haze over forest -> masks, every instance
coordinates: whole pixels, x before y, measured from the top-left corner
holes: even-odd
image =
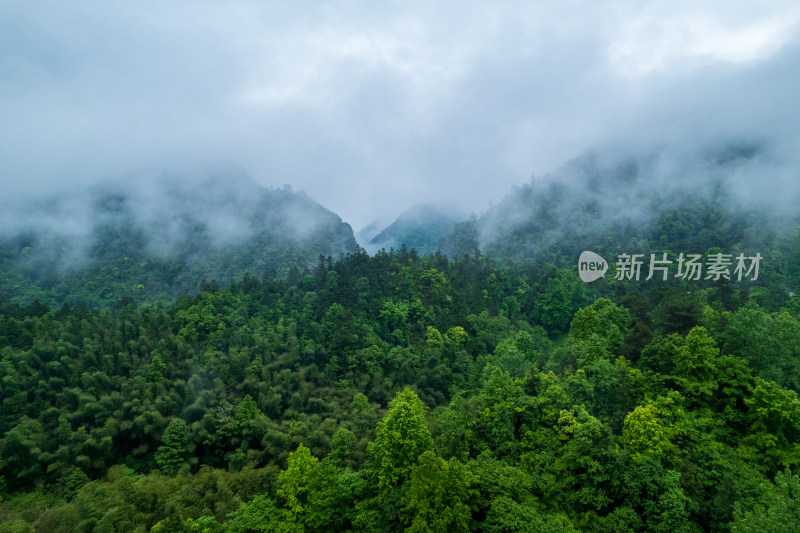
[[[794,2],[522,2],[279,3],[255,1],[91,2],[0,0],[0,532],[228,533],[334,531],[393,532],[608,532],[755,533],[800,531],[800,74],[800,7]],[[624,275],[622,254],[641,254],[641,276]]]
[[[478,214],[532,177],[541,178],[587,150],[642,153],[667,145],[683,151],[707,142],[752,141],[768,144],[774,156],[763,173],[755,168],[750,180],[763,184],[754,190],[780,201],[798,154],[798,27],[800,11],[794,2],[705,4],[689,2],[572,2],[550,5],[510,2],[489,6],[460,2],[406,2],[386,6],[357,1],[333,8],[322,4],[280,7],[253,1],[124,4],[80,1],[0,4],[0,156],[4,199],[69,190],[109,178],[168,172],[201,181],[223,169],[239,169],[263,185],[278,188],[287,183],[307,193],[358,231],[377,218],[384,227],[414,204],[444,202]]]

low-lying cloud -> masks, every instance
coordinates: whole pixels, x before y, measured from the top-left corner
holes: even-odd
[[[481,211],[535,174],[544,175],[586,149],[706,143],[718,138],[753,138],[771,145],[774,182],[751,186],[757,197],[779,199],[795,175],[800,108],[794,96],[800,92],[799,11],[794,2],[718,2],[559,2],[546,5],[517,1],[485,5],[475,2],[409,2],[387,5],[364,2],[283,5],[245,0],[221,3],[209,1],[102,3],[79,0],[72,2],[5,2],[0,8],[0,181],[6,196],[68,190],[119,174],[166,170],[206,176],[208,167],[239,165],[263,184],[278,187],[287,182],[305,191],[359,229],[374,219],[395,216],[415,203],[453,201],[468,211]]]

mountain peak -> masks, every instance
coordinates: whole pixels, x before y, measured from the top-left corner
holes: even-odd
[[[73,192],[65,197],[43,197],[6,210],[0,236],[0,264],[14,284],[6,283],[4,289],[12,298],[25,301],[37,298],[56,304],[69,298],[72,302],[101,306],[124,297],[170,298],[181,292],[195,290],[204,279],[226,282],[247,272],[258,275],[268,268],[285,273],[292,267],[302,268],[316,264],[319,255],[332,256],[355,251],[356,243],[350,226],[302,192],[263,187],[244,174],[217,174],[196,182],[167,175],[149,176],[139,180],[111,181]]]
[[[387,249],[392,248],[399,249],[404,245],[408,248],[413,248],[422,253],[431,253],[437,250],[440,238],[445,234],[457,223],[466,218],[455,208],[429,203],[424,203],[413,206],[398,216],[396,220],[382,230],[373,235],[363,246],[371,253],[383,248]],[[367,228],[373,231],[377,228],[373,223],[359,233],[363,236],[367,236]]]

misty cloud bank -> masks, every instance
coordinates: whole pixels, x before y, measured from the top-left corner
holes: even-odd
[[[331,224],[342,224],[340,217],[323,208],[304,193],[293,193],[290,188],[265,189],[243,174],[229,173],[200,179],[171,175],[137,175],[124,179],[101,182],[90,187],[55,196],[45,195],[24,200],[6,198],[0,206],[0,237],[9,238],[22,234],[38,235],[66,240],[73,247],[80,248],[97,237],[97,233],[111,226],[126,225],[129,229],[135,228],[147,237],[146,250],[152,253],[171,255],[182,249],[188,234],[201,230],[206,239],[205,247],[219,249],[239,245],[259,233],[268,230],[300,245]]]
[[[732,137],[757,138],[782,144],[779,154],[798,153],[800,71],[798,40],[800,12],[795,2],[615,2],[501,3],[454,2],[382,4],[354,2],[332,8],[325,4],[280,6],[251,0],[121,4],[78,1],[4,2],[0,11],[0,180],[7,196],[52,189],[62,191],[122,173],[163,170],[202,176],[215,165],[240,165],[263,184],[278,187],[287,182],[318,199],[358,229],[379,218],[393,219],[413,205],[449,199],[470,213],[500,201],[512,186],[526,183],[532,173],[543,175],[590,148],[602,152],[606,144],[637,150],[637,144],[702,144]]]
[[[229,172],[199,179],[162,175],[136,176],[100,183],[65,195],[34,197],[24,201],[2,201],[0,220],[0,265],[4,274],[0,292],[56,302],[75,292],[78,303],[90,295],[105,301],[140,295],[171,297],[182,291],[194,291],[202,280],[225,282],[248,273],[258,276],[270,268],[283,276],[292,266],[301,269],[316,264],[319,255],[333,256],[354,251],[356,246],[351,227],[303,193],[294,193],[287,187],[279,189],[264,188],[245,175]]]
[[[614,244],[613,252],[634,251],[653,252],[668,244],[659,236],[671,232],[670,246],[679,246],[676,235],[693,236],[707,246],[757,245],[770,235],[786,235],[800,219],[800,186],[800,167],[789,160],[776,144],[757,139],[730,139],[726,142],[617,148],[585,152],[550,174],[533,178],[530,183],[517,188],[498,204],[473,221],[460,224],[439,243],[450,256],[465,253],[471,245],[490,255],[518,258],[547,257],[552,253],[576,254],[585,249]],[[701,230],[709,236],[707,240],[696,234]]]

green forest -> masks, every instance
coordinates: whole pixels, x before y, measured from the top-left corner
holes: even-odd
[[[766,259],[758,281],[617,281],[612,278],[586,285],[578,277],[574,257],[552,254],[549,261],[503,262],[473,252],[454,258],[402,248],[369,255],[361,248],[335,259],[321,256],[315,267],[242,276],[223,287],[213,280],[169,303],[125,300],[99,308],[18,303],[6,296],[0,315],[0,532],[101,532],[434,531],[698,531],[796,531],[800,520],[800,330],[797,296],[779,287],[793,286],[792,250],[772,239],[761,250]],[[692,223],[672,218],[670,227]]]
[[[800,533],[800,0],[431,2],[207,0],[121,2],[90,0],[0,0],[0,533]]]

